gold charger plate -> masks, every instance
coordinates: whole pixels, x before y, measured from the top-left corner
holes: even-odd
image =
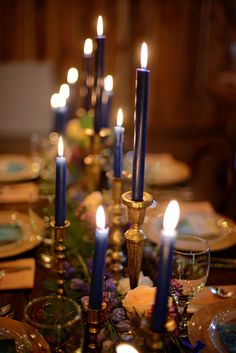
[[[14,182],[34,179],[39,176],[40,168],[39,164],[33,161],[31,157],[26,155],[20,154],[2,154],[0,157],[0,182]]]
[[[35,213],[31,211],[31,216],[25,213],[19,212],[10,211],[6,210],[7,211],[0,211],[0,225],[16,225],[20,228],[21,232],[21,237],[15,241],[7,244],[0,246],[0,258],[4,258],[17,255],[25,252],[32,249],[40,244],[42,240],[42,236],[44,231],[44,223],[42,219]]]
[[[195,234],[194,232],[188,233],[183,233],[179,232],[178,235],[194,235],[199,236],[207,240],[211,251],[217,251],[225,249],[230,247],[236,244],[236,225],[234,221],[229,218],[219,214],[213,212],[208,214],[207,217],[209,217],[209,224],[211,223],[215,225],[209,228],[213,228],[212,234],[210,230],[208,234]],[[146,235],[148,239],[154,243],[159,244],[160,240],[160,234],[163,222],[163,214],[161,214],[154,216],[154,213],[150,212],[147,212],[147,216],[145,219],[143,228]],[[184,250],[184,243],[183,248]]]
[[[195,345],[197,340],[202,341],[205,345],[204,349],[200,352],[207,353],[220,352],[215,347],[210,337],[209,332],[209,328],[211,323],[215,316],[221,313],[225,313],[227,309],[232,310],[230,309],[235,309],[236,305],[236,299],[223,299],[216,302],[218,303],[207,305],[203,308],[199,310],[194,314],[190,320],[188,328],[188,333],[191,344]]]
[[[16,351],[18,353],[50,353],[50,349],[48,344],[44,338],[32,327],[26,323],[4,317],[0,319],[0,339],[15,339]]]

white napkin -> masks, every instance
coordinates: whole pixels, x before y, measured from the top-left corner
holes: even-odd
[[[6,273],[4,277],[0,279],[0,290],[24,289],[29,289],[33,288],[34,284],[35,272],[35,259],[31,258],[24,258],[26,259],[22,259],[4,262],[0,262],[0,271],[5,268],[14,267],[27,267],[27,269],[21,271],[15,272]]]

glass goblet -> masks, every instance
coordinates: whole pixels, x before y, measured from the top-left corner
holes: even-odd
[[[47,296],[34,299],[28,303],[24,310],[25,321],[38,330],[41,335],[45,338],[49,345],[52,353],[77,353],[82,352],[83,338],[84,337],[82,320],[80,306],[73,300],[69,298],[61,296]]]
[[[175,290],[172,289],[172,294],[176,301],[181,318],[179,327],[181,336],[186,338],[187,334],[188,320],[187,311],[188,305],[191,299],[199,293],[205,286],[208,277],[210,262],[210,250],[207,241],[202,238],[190,235],[178,236],[174,248],[173,271],[172,279],[173,279],[176,286]]]

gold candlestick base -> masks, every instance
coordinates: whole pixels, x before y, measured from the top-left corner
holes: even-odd
[[[147,352],[154,351],[156,352],[161,351],[168,345],[169,341],[169,334],[175,331],[176,327],[177,327],[176,322],[172,319],[167,317],[167,321],[165,327],[165,331],[163,332],[156,332],[151,330],[150,327],[150,322],[145,319],[144,318],[141,322],[141,329],[143,333],[145,347]]]
[[[97,337],[100,331],[102,324],[102,315],[106,308],[106,303],[102,303],[102,309],[98,310],[91,309],[89,306],[89,302],[87,300],[83,305],[84,310],[86,314],[87,330],[87,340],[86,344],[88,352],[93,353],[99,352],[98,351],[98,346]]]
[[[149,194],[145,192],[143,194],[143,201],[132,201],[132,191],[127,191],[122,196],[122,203],[128,207],[128,218],[131,225],[130,229],[127,230],[124,235],[126,240],[127,251],[128,259],[128,267],[130,284],[130,288],[133,289],[138,285],[139,276],[141,268],[142,255],[143,251],[143,244],[146,237],[141,227],[144,221],[146,210],[153,202],[153,197]]]
[[[65,249],[64,242],[66,227],[67,229],[70,225],[70,221],[66,220],[64,226],[56,226],[54,221],[51,222],[51,227],[54,228],[55,238],[55,256],[56,254],[55,262],[55,268],[57,275],[57,290],[56,292],[58,296],[64,296],[64,272],[65,272],[64,268],[65,254]]]
[[[107,253],[108,262],[110,266],[110,269],[113,274],[113,278],[116,283],[119,279],[121,273],[123,269],[122,261],[123,263],[125,261],[125,257],[122,251],[121,251],[123,243],[123,228],[127,221],[126,209],[124,205],[121,204],[122,184],[122,179],[113,177],[112,182],[112,192],[113,200],[114,204],[109,207],[109,211],[111,227],[109,233],[109,249]]]

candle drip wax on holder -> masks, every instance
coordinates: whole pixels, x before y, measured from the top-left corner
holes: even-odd
[[[109,264],[110,269],[113,274],[113,280],[118,281],[124,266],[122,264],[125,260],[125,256],[122,251],[123,239],[123,232],[124,226],[128,223],[125,206],[121,204],[122,186],[122,178],[113,177],[112,182],[112,192],[113,204],[109,208],[109,212],[111,220],[111,225],[109,235],[109,248],[107,252],[108,266]]]
[[[146,237],[141,227],[144,221],[146,210],[153,202],[153,197],[145,191],[143,194],[143,201],[132,201],[132,191],[129,191],[122,194],[122,200],[123,204],[127,206],[128,210],[128,217],[131,227],[125,232],[124,236],[126,240],[127,251],[128,261],[128,268],[130,284],[130,288],[133,289],[137,287],[141,268],[141,264],[143,251],[143,244]]]
[[[56,292],[58,296],[63,296],[64,294],[64,276],[65,268],[64,270],[65,252],[65,247],[64,242],[66,227],[67,229],[70,225],[70,221],[66,220],[64,226],[56,226],[54,221],[51,222],[51,226],[54,230],[55,236],[55,270],[57,274],[57,288]]]
[[[83,307],[85,314],[87,326],[86,338],[85,343],[86,348],[86,352],[93,353],[99,352],[98,342],[97,341],[98,335],[102,326],[102,316],[104,312],[106,309],[106,303],[102,302],[102,308],[97,310],[89,308],[89,303],[90,302],[86,301],[83,303]]]
[[[147,353],[151,351],[156,352],[164,352],[170,340],[169,335],[174,332],[177,326],[176,322],[172,319],[168,317],[165,326],[165,331],[163,332],[156,332],[150,329],[151,324],[148,319],[143,318],[141,322],[141,331],[143,335],[144,339],[144,353]]]

